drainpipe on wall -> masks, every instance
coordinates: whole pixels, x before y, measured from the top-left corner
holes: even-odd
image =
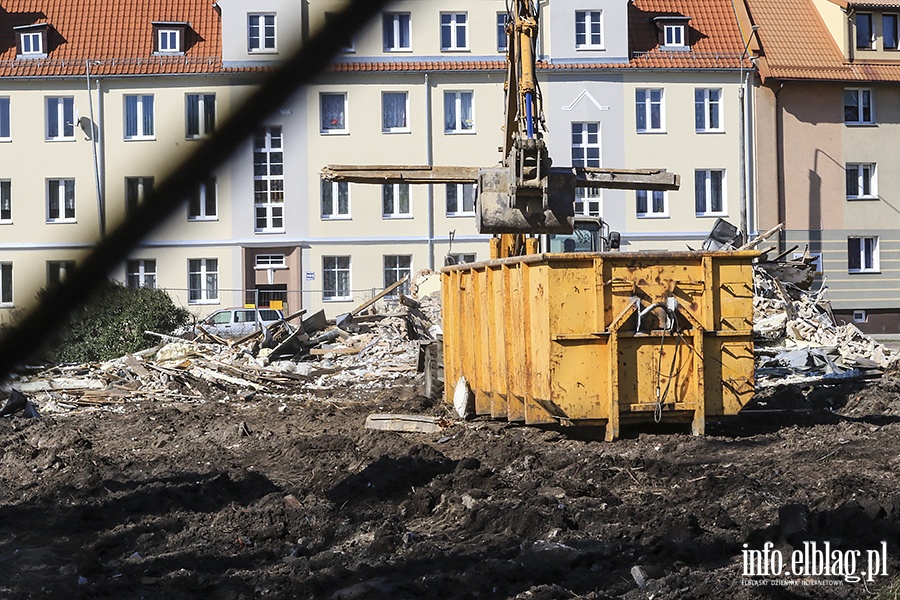
[[[101,182],[98,144],[98,140],[100,129],[98,122],[95,118],[90,73],[91,60],[85,60],[86,66],[86,84],[89,102],[90,130],[96,194],[98,213],[99,233],[102,238],[105,234],[105,208]],[[98,102],[99,105],[100,83],[99,79],[97,80]]]
[[[433,167],[433,145],[432,122],[432,98],[429,78],[429,74],[425,72],[424,77],[426,111],[425,116],[426,146],[426,164]],[[434,185],[429,183],[427,186],[427,207],[428,267],[431,271],[435,269],[434,202]]]

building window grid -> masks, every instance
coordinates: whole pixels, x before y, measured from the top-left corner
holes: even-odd
[[[642,133],[651,132],[665,132],[664,110],[663,97],[664,99],[663,89],[638,89],[636,92],[636,125],[637,131]]]
[[[401,133],[410,131],[409,122],[408,92],[384,92],[382,95],[383,133]]]
[[[321,217],[324,219],[346,219],[350,217],[349,183],[345,182],[328,181],[323,179],[321,182]]]
[[[667,196],[664,190],[636,190],[636,214],[638,218],[659,218],[668,216]]]
[[[445,133],[449,134],[464,133],[474,133],[473,100],[473,91],[446,91],[444,95],[445,121]]]
[[[177,29],[158,29],[157,34],[157,44],[158,52],[165,53],[175,53],[181,51],[180,37],[180,31]]]
[[[350,266],[350,256],[323,256],[323,300],[330,301],[351,299]]]
[[[602,11],[576,11],[575,16],[575,45],[576,49],[603,49],[602,23]]]
[[[12,306],[13,300],[13,266],[11,262],[0,262],[0,305]]]
[[[186,123],[185,134],[187,139],[195,139],[204,137],[212,133],[215,129],[216,113],[216,101],[215,94],[196,94],[186,94]]]
[[[454,12],[452,13],[441,13],[440,17],[441,25],[441,51],[459,51],[468,49],[468,32],[467,13],[463,12]]]
[[[882,16],[882,45],[884,50],[897,50],[900,42],[900,28],[898,28],[898,22],[900,22],[900,16],[896,13],[884,13]]]
[[[153,139],[154,135],[154,95],[125,95],[125,128],[124,137],[129,140],[140,139]]]
[[[24,32],[20,34],[20,42],[23,56],[36,56],[44,54],[43,43],[43,33],[39,31],[34,32]]]
[[[724,188],[725,174],[724,170],[707,169],[695,171],[695,211],[697,216],[720,216],[725,214],[725,192]]]
[[[601,167],[601,153],[600,124],[595,122],[573,122],[571,126],[572,137],[571,144],[572,166],[577,167]],[[575,193],[574,209],[576,214],[586,216],[602,216],[602,190],[595,188],[576,188]]]
[[[664,45],[668,47],[684,48],[685,44],[685,26],[680,24],[678,25],[664,25]]]
[[[75,179],[49,179],[47,182],[47,222],[75,222]]]
[[[848,237],[848,272],[853,273],[880,272],[879,237]]]
[[[9,141],[11,138],[10,97],[0,97],[0,141]]]
[[[447,216],[470,216],[475,214],[475,205],[476,185],[472,184],[446,184],[446,212]]]
[[[874,49],[876,41],[873,23],[873,13],[856,13],[855,21],[856,31],[856,48],[865,50]]]
[[[284,232],[284,168],[282,126],[265,127],[254,139],[254,182],[255,228],[256,232]]]
[[[509,14],[506,12],[498,12],[496,20],[497,48],[498,53],[503,54],[508,51],[508,35],[506,28],[509,21]]]
[[[405,277],[411,277],[412,269],[412,259],[411,255],[384,255],[384,288],[388,287]],[[410,283],[409,278],[402,285],[392,291],[388,297],[395,297],[400,294],[410,295]]]
[[[871,89],[857,88],[849,88],[844,90],[844,118],[846,124],[875,124],[873,94]]]
[[[153,177],[127,177],[125,180],[125,206],[126,212],[131,212],[137,207],[152,190],[154,181]]]
[[[48,97],[46,100],[47,116],[47,140],[75,140],[74,128],[75,114],[73,97]]]
[[[276,39],[275,14],[248,14],[248,49],[250,53],[261,52],[271,52],[276,50]]]
[[[392,184],[384,184],[382,188],[383,212],[383,218],[387,219],[394,218],[407,218],[411,216],[411,196],[410,185],[405,183],[396,183]]]
[[[846,196],[848,200],[853,199],[875,199],[878,197],[876,173],[876,163],[850,163],[846,165]]]
[[[12,222],[11,184],[11,180],[0,180],[0,223],[8,224]]]
[[[47,261],[47,285],[54,285],[62,283],[70,272],[75,269],[75,261],[67,261]]]
[[[258,254],[255,258],[255,267],[263,269],[268,268],[287,268],[286,263],[286,256],[283,254]]]
[[[157,280],[156,263],[156,259],[134,259],[127,261],[126,272],[126,287],[133,289],[144,288],[155,289]]]
[[[719,132],[723,131],[722,106],[722,90],[719,88],[700,88],[695,90],[695,128],[697,132]]]
[[[217,211],[217,196],[216,179],[211,177],[204,180],[196,187],[189,198],[188,207],[188,220],[192,221],[213,220],[217,220],[218,216]]]
[[[218,303],[218,259],[210,258],[203,259],[189,259],[188,264],[189,276],[188,289],[189,287],[188,300],[189,304]]]
[[[320,132],[324,134],[347,133],[347,93],[322,93],[320,96]]]
[[[385,13],[383,16],[383,48],[385,52],[400,52],[411,51],[411,17],[410,13]]]

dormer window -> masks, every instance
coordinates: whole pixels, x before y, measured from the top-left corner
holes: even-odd
[[[189,24],[185,22],[152,22],[154,30],[154,53],[170,55],[174,54],[179,55],[184,54],[184,45],[185,31]]]
[[[44,58],[47,54],[47,35],[48,23],[44,23],[15,27],[14,29],[17,34],[17,58]]]
[[[653,19],[658,31],[660,48],[666,50],[689,50],[688,35],[688,24],[690,17],[678,15],[672,16],[660,16]]]

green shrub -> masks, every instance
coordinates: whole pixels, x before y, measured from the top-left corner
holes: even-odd
[[[153,346],[160,341],[156,337],[145,335],[145,331],[168,333],[189,322],[189,312],[176,306],[164,290],[146,288],[130,289],[116,283],[109,283],[101,289],[91,302],[75,311],[69,321],[44,354],[47,361],[54,363],[81,363],[107,360]]]

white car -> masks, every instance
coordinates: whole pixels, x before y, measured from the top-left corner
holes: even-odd
[[[284,314],[279,310],[263,308],[256,309],[255,308],[230,308],[217,311],[202,321],[200,325],[206,331],[221,338],[230,339],[240,338],[283,320]]]

